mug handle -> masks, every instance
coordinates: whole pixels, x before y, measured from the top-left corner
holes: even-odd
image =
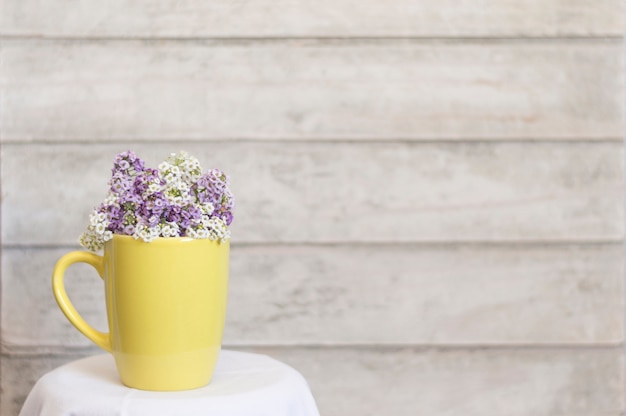
[[[90,265],[96,269],[101,278],[103,278],[104,270],[104,266],[103,257],[92,253],[81,251],[75,251],[66,254],[58,260],[54,268],[52,279],[53,292],[56,300],[60,308],[69,321],[84,335],[98,346],[106,351],[111,352],[112,348],[109,333],[104,333],[96,330],[88,324],[80,315],[70,301],[64,286],[64,274],[67,268],[72,264],[82,262]]]

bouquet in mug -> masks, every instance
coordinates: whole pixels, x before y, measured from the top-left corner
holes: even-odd
[[[233,219],[234,198],[229,186],[228,176],[218,169],[213,169],[203,172],[197,159],[182,151],[177,154],[172,154],[155,169],[146,167],[144,161],[131,151],[126,151],[115,156],[107,197],[103,202],[93,210],[90,216],[90,223],[80,237],[80,245],[92,251],[97,251],[116,234],[126,235],[149,242],[159,237],[187,237],[220,241],[230,238],[229,226]]]

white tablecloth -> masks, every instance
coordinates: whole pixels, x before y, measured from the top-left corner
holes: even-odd
[[[222,350],[212,382],[207,386],[199,389],[176,392],[152,392],[133,389],[124,386],[119,379],[112,356],[108,354],[97,355],[69,363],[46,374],[37,382],[24,403],[20,416],[192,416],[196,415],[211,416],[320,416],[306,380],[294,369],[272,358],[262,355]]]

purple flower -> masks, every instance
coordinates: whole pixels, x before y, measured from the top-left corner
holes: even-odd
[[[136,171],[142,171],[144,168],[144,161],[136,157],[133,161],[133,166]]]
[[[229,211],[228,211],[224,213],[221,218],[223,219],[226,224],[226,225],[230,225],[231,222],[233,222],[233,213]]]

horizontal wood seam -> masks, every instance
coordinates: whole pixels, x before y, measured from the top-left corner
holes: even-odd
[[[622,34],[591,35],[544,35],[488,36],[388,36],[384,35],[364,36],[258,36],[254,37],[246,36],[156,36],[55,36],[32,34],[18,34],[0,33],[0,41],[7,40],[78,42],[111,41],[134,41],[143,42],[150,41],[161,42],[165,41],[178,42],[201,42],[205,41],[230,43],[251,42],[267,43],[312,41],[349,43],[356,42],[396,42],[401,41],[429,43],[433,42],[458,43],[476,43],[545,42],[555,41],[560,42],[593,42],[600,41],[605,42],[624,43],[624,38]]]
[[[383,247],[394,248],[467,248],[483,249],[502,248],[520,249],[524,248],[553,247],[615,247],[624,246],[624,239],[604,239],[602,240],[541,240],[515,241],[511,240],[495,241],[432,241],[398,242],[394,241],[380,242],[358,241],[324,242],[231,242],[231,247],[244,249],[267,248],[294,247],[328,248],[337,247],[346,248],[350,247],[359,248],[379,248]],[[1,246],[3,250],[43,250],[66,249],[70,250],[79,249],[80,245],[62,244],[24,244],[8,243]]]
[[[191,138],[172,139],[168,138],[136,138],[104,140],[100,139],[4,139],[0,138],[0,146],[30,146],[81,145],[85,144],[96,145],[116,145],[127,146],[131,143],[138,143],[142,145],[172,143],[184,145],[201,143],[205,142],[213,144],[279,144],[283,145],[298,144],[327,145],[387,145],[400,144],[404,145],[473,144],[527,144],[531,145],[542,144],[554,145],[579,144],[620,144],[624,143],[624,137],[618,136],[594,139],[573,137],[569,138],[513,138],[509,139],[503,138],[478,138],[474,139],[462,138],[443,138],[431,139],[409,138],[391,138],[387,139],[375,138],[288,138],[272,138],[232,137],[195,139]]]
[[[505,345],[487,344],[463,345],[439,344],[427,345],[405,344],[274,344],[239,344],[223,345],[223,349],[239,349],[243,350],[260,349],[291,350],[348,350],[389,352],[410,350],[416,353],[435,352],[457,352],[461,351],[472,352],[491,352],[518,351],[531,352],[554,351],[620,351],[624,348],[624,343],[604,343],[602,344],[515,344]],[[48,346],[26,347],[3,346],[0,357],[36,357],[59,356],[72,356],[78,354],[92,354],[100,352],[105,352],[91,347],[70,347]]]

